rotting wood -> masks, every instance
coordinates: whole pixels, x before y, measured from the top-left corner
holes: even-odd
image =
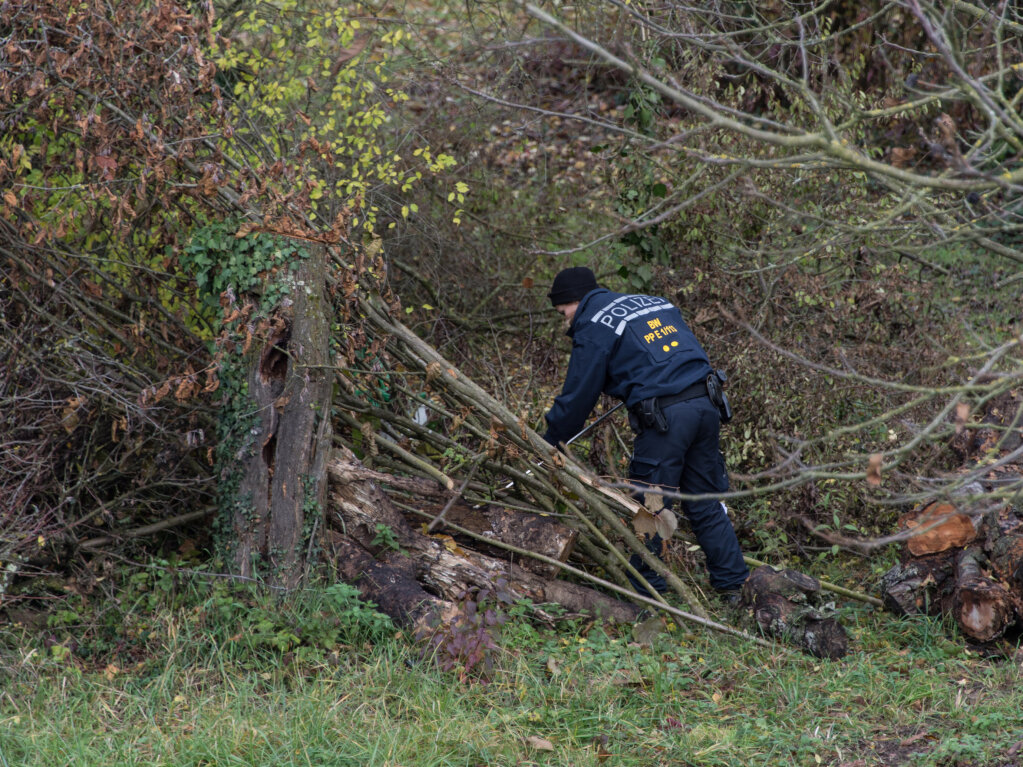
[[[635,605],[620,602],[591,589],[542,577],[522,567],[457,545],[450,536],[430,536],[419,532],[394,506],[380,489],[361,475],[360,462],[349,451],[339,450],[327,468],[331,478],[330,509],[344,520],[339,533],[359,546],[370,558],[379,557],[395,572],[411,573],[424,589],[444,600],[453,602],[469,588],[505,579],[513,592],[537,602],[557,601],[571,611],[597,613],[616,620],[631,620],[639,612]],[[392,551],[379,535],[377,525],[384,525],[398,551]],[[418,592],[405,590],[414,599],[419,598]],[[353,574],[345,569],[347,578]]]
[[[372,560],[394,565],[396,557],[412,555],[395,567],[398,572],[414,566],[415,577],[427,593],[446,601],[457,599],[465,585],[482,585],[493,582],[495,573],[505,578],[512,590],[536,602],[556,602],[570,611],[601,615],[611,621],[632,622],[640,612],[635,603],[660,610],[676,618],[765,647],[780,649],[769,642],[740,630],[638,594],[630,587],[614,584],[567,564],[524,550],[515,550],[518,554],[545,560],[571,575],[628,598],[631,602],[623,602],[591,588],[562,580],[546,579],[499,560],[494,560],[466,549],[455,553],[437,539],[418,534],[371,481],[359,481],[359,462],[350,451],[341,450],[330,464],[331,483],[330,509],[338,524],[330,533],[333,539],[340,536],[368,554]],[[386,524],[400,550],[395,552],[372,539],[376,524]],[[372,598],[373,581],[360,575],[358,571],[342,564],[338,570],[362,585],[367,598]],[[364,556],[356,559],[371,573],[377,571]],[[335,543],[336,550],[352,552],[350,548]],[[402,615],[392,597],[391,611]],[[393,571],[385,571],[385,575],[397,577]],[[407,612],[414,613],[417,608],[413,604]]]
[[[474,507],[462,501],[456,501],[447,507],[446,521],[461,528],[470,530],[482,538],[510,544],[563,562],[567,561],[573,550],[579,535],[577,531],[539,515],[506,509],[493,505]],[[517,564],[541,576],[552,578],[557,575],[557,567],[540,561],[520,558]],[[482,551],[492,556],[503,557],[501,550],[481,544],[477,546]],[[423,512],[434,521],[438,518],[430,507],[424,506]]]
[[[250,578],[256,568],[266,574],[271,583],[293,589],[304,578],[315,531],[320,526],[326,492],[324,468],[331,441],[331,368],[328,363],[330,327],[324,281],[326,255],[323,246],[317,246],[288,273],[291,301],[278,307],[268,336],[249,364],[248,393],[255,420],[238,451],[237,461],[243,468],[233,504],[233,562],[236,572]]]
[[[765,633],[797,646],[815,657],[833,659],[844,657],[848,651],[848,638],[844,629],[835,618],[824,614],[820,607],[820,584],[816,579],[793,570],[777,570],[767,565],[754,570],[743,587],[743,602],[750,607],[757,626]]]
[[[954,555],[951,551],[937,554],[909,558],[891,568],[882,578],[880,584],[884,607],[897,615],[904,616],[921,614],[928,615],[937,615],[944,611],[950,596]]]

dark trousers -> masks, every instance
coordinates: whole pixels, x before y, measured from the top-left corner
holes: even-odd
[[[720,417],[717,409],[706,396],[676,403],[663,410],[669,427],[664,434],[652,428],[643,429],[636,435],[629,479],[638,484],[654,485],[688,494],[711,494],[727,492],[729,485],[720,445]],[[720,501],[712,499],[682,502],[684,513],[705,555],[711,586],[719,590],[737,589],[747,578],[748,572],[733,526]],[[660,592],[668,585],[634,553],[629,562]],[[661,538],[655,535],[647,544],[652,553],[660,554]],[[665,498],[665,508],[670,508],[674,502]]]

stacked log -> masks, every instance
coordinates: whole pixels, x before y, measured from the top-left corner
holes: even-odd
[[[1023,520],[1011,506],[971,518],[950,504],[936,503],[905,515],[899,525],[914,535],[908,539],[899,563],[886,573],[881,582],[882,598],[887,609],[899,615],[951,615],[965,636],[976,642],[989,643],[1023,624]]]
[[[1023,627],[1023,517],[1016,505],[1023,482],[1023,391],[1008,389],[994,393],[982,406],[971,423],[967,423],[968,408],[962,404],[951,446],[962,463],[964,476],[961,501],[934,503],[904,515],[898,523],[908,537],[899,563],[882,577],[881,590],[885,607],[899,615],[923,614],[952,616],[964,635],[975,642],[988,643]]]

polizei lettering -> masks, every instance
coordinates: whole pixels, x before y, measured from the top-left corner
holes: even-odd
[[[614,330],[616,335],[620,335],[631,320],[656,312],[673,308],[671,303],[662,298],[643,295],[627,295],[617,298],[599,311],[590,319],[593,322],[602,324]]]

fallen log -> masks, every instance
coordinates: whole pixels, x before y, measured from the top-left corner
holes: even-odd
[[[450,616],[456,609],[454,603],[435,596],[426,591],[416,579],[408,559],[394,558],[390,562],[377,560],[371,554],[347,537],[331,530],[328,534],[339,577],[345,581],[357,587],[365,600],[373,602],[381,612],[389,616],[397,625],[417,629],[425,627],[431,615]]]
[[[948,504],[932,504],[922,510],[904,515],[901,526],[908,531],[920,527],[922,534],[908,539],[900,563],[891,568],[881,579],[880,588],[885,608],[898,615],[947,615],[953,618],[964,635],[974,642],[987,643],[1000,638],[1023,617],[1023,522],[1010,507],[988,513],[977,523]]]
[[[768,565],[754,570],[743,586],[742,602],[752,608],[753,618],[762,632],[797,646],[815,657],[833,659],[844,657],[848,651],[848,636],[839,621],[825,615],[819,608],[821,589],[816,579],[793,570],[776,570]]]
[[[952,613],[957,623],[966,635],[980,642],[989,642],[1001,637],[1016,620],[1015,608],[1011,594],[1004,586],[988,577],[983,571],[984,555],[980,547],[972,547],[963,551],[958,558]]]
[[[456,533],[452,536],[462,545],[474,545],[482,552],[498,558],[508,558],[507,551],[481,542],[480,537],[538,553],[561,562],[566,562],[571,554],[578,538],[578,532],[543,516],[489,505],[476,507],[462,501],[455,501],[448,509],[443,519],[452,525],[473,532],[478,538],[472,539]],[[559,571],[556,565],[524,557],[517,557],[513,562],[538,575],[548,578],[555,578]],[[436,519],[442,509],[425,505],[421,512],[425,519]]]
[[[984,542],[983,546],[993,572],[997,578],[1011,588],[1023,600],[1023,521],[1013,514],[1011,508],[1007,507],[998,512],[991,512],[984,517],[981,527]]]
[[[341,449],[329,463],[329,506],[334,529],[330,535],[336,553],[345,560],[338,563],[339,575],[360,587],[366,597],[376,602],[402,625],[413,623],[428,611],[454,602],[469,589],[504,579],[513,593],[537,603],[555,602],[572,612],[596,614],[617,622],[631,622],[640,610],[635,605],[614,599],[587,587],[543,577],[520,566],[461,546],[449,535],[426,535],[412,525],[375,483],[365,478],[361,464],[350,451]]]

